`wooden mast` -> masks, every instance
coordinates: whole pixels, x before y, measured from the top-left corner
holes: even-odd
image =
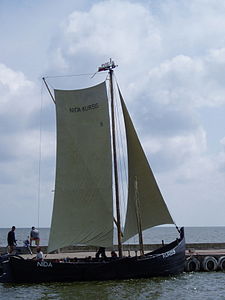
[[[110,88],[111,104],[111,108],[112,128],[112,138],[113,158],[114,170],[115,190],[116,210],[116,214],[117,218],[115,222],[117,227],[118,243],[118,247],[119,257],[122,257],[122,238],[121,223],[120,210],[119,191],[118,178],[117,157],[116,144],[115,123],[114,101],[114,97],[113,88],[114,90],[113,83],[113,70],[116,66],[114,62],[110,58],[110,62],[107,63],[102,65],[98,70],[99,71],[104,71],[108,70],[109,71],[110,83]]]
[[[139,238],[140,254],[143,255],[144,255],[143,237],[142,230],[142,223],[140,209],[139,195],[138,188],[138,180],[136,175],[135,177],[134,187],[135,189],[135,198],[136,212],[137,222]]]
[[[52,94],[46,81],[45,77],[42,78],[42,79],[51,97],[54,103],[55,103],[55,100]]]
[[[122,257],[122,239],[121,226],[120,209],[119,192],[118,181],[118,177],[117,158],[116,144],[115,127],[115,122],[114,103],[113,84],[113,70],[111,69],[109,70],[110,80],[110,86],[111,102],[112,122],[112,135],[114,163],[114,169],[115,187],[116,205],[117,221],[117,225],[118,243],[118,247],[119,257]]]

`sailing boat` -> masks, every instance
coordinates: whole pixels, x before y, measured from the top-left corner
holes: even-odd
[[[107,86],[106,81],[94,86],[78,90],[54,90],[54,98],[44,78],[44,81],[56,106],[57,126],[57,148],[56,171],[54,203],[48,249],[49,253],[57,249],[72,245],[86,245],[113,248],[113,240],[114,222],[117,228],[118,246],[118,257],[96,257],[88,260],[83,258],[61,263],[53,260],[47,259],[41,262],[12,255],[4,264],[4,273],[0,280],[14,282],[45,282],[56,281],[61,282],[74,281],[109,280],[140,278],[147,278],[155,276],[165,276],[178,274],[184,270],[185,254],[184,228],[179,229],[179,238],[169,244],[149,253],[144,253],[142,231],[148,228],[162,224],[174,224],[173,220],[161,194],[138,137],[118,86],[114,82],[114,73],[115,63],[111,60],[107,63],[102,65],[97,71],[107,71],[109,75],[109,85],[110,93],[107,93]],[[114,92],[117,87],[120,99],[126,135],[128,170],[128,179],[127,208],[125,225],[122,231],[121,225],[120,198],[117,161],[118,157],[115,130]],[[123,243],[138,233],[140,246],[140,255],[126,256],[123,251]],[[113,216],[113,198],[116,202],[116,217]]]

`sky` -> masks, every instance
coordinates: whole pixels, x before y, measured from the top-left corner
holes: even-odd
[[[1,38],[0,57],[0,192],[1,198],[0,227],[29,227],[33,226],[50,227],[54,193],[55,159],[55,107],[41,80],[42,76],[52,76],[88,73],[93,74],[101,64],[113,58],[118,65],[116,77],[147,156],[167,205],[178,226],[225,226],[225,21],[225,2],[221,0],[113,0],[106,1],[94,0],[0,0],[0,34]],[[57,78],[49,80],[50,87],[61,88],[62,82]],[[69,81],[69,89],[77,86],[76,77]]]

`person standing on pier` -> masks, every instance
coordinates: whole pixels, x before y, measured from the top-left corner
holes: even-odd
[[[30,233],[30,246],[32,246],[32,242],[33,240],[35,241],[35,245],[38,247],[40,242],[39,231],[33,226]]]
[[[14,226],[13,225],[11,231],[8,232],[7,240],[9,249],[9,253],[12,253],[14,249],[14,246],[16,246],[15,231],[16,227]]]

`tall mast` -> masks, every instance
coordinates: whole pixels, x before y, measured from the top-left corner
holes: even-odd
[[[114,95],[113,88],[114,90],[113,83],[113,70],[116,66],[114,62],[110,58],[110,61],[104,64],[100,67],[99,67],[98,71],[104,71],[108,70],[109,71],[110,83],[110,88],[111,104],[111,108],[112,128],[112,138],[113,156],[114,170],[115,190],[116,210],[116,214],[117,218],[116,222],[118,238],[118,247],[119,257],[122,257],[122,235],[121,226],[120,209],[119,192],[118,177],[117,158],[116,141],[115,126],[115,122],[114,101]]]

